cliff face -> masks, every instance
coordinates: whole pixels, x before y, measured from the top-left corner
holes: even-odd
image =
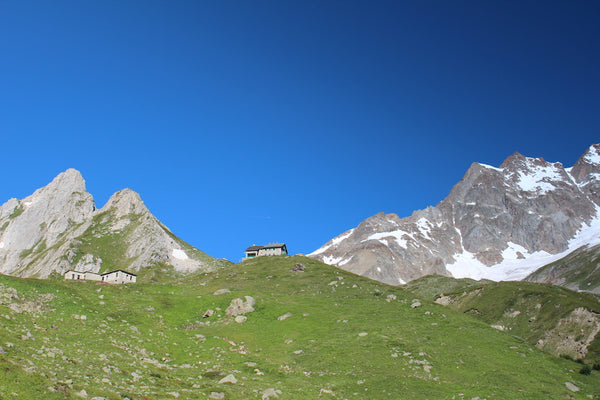
[[[86,190],[83,178],[77,170],[69,169],[59,175],[49,184],[22,200],[10,199],[0,207],[0,273],[25,277],[47,277],[53,272],[61,273],[70,269],[95,272],[118,268],[139,272],[145,268],[158,265],[181,272],[214,269],[219,262],[176,237],[150,213],[137,193],[127,188],[114,194],[103,208],[96,209],[93,198]]]
[[[455,185],[448,196],[436,206],[414,212],[411,217],[401,218],[394,214],[378,214],[362,222],[358,227],[338,236],[310,255],[329,264],[390,284],[399,284],[433,273],[458,277],[496,279],[521,279],[539,267],[582,245],[597,240],[600,230],[598,209],[600,204],[600,145],[592,145],[571,169],[566,169],[559,163],[550,163],[540,158],[529,158],[517,153],[512,155],[498,168],[476,163],[470,167],[460,182]]]

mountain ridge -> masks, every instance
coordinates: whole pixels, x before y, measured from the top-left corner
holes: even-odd
[[[79,171],[70,168],[56,176],[50,183],[21,200],[10,199],[0,207],[0,273],[25,277],[47,278],[53,272],[62,273],[67,270],[100,272],[109,269],[128,269],[134,272],[143,271],[149,267],[157,267],[164,273],[186,273],[217,268],[222,262],[211,257],[178,238],[152,215],[137,192],[127,188],[114,193],[102,208],[98,209],[91,194],[87,192],[84,179]]]
[[[390,284],[399,285],[428,274],[438,274],[460,278],[503,280],[523,279],[537,268],[586,244],[596,241],[600,232],[600,144],[594,144],[580,157],[573,167],[565,169],[561,163],[550,163],[541,158],[530,158],[516,152],[506,158],[499,168],[480,163],[472,163],[461,180],[453,187],[447,197],[435,206],[413,212],[410,217],[400,218],[395,214],[379,213],[363,221],[355,228],[345,232],[331,240],[309,255],[329,264]]]

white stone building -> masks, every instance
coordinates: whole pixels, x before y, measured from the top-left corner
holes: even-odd
[[[255,257],[260,256],[288,255],[286,244],[274,243],[276,244],[260,245],[255,245],[248,247],[245,251],[246,257],[245,255],[244,260]]]
[[[122,270],[116,270],[114,271],[108,272],[101,275],[102,278],[102,282],[107,283],[113,283],[117,284],[128,283],[134,283],[137,279],[137,275],[133,274],[133,273]]]
[[[107,283],[121,284],[124,283],[134,283],[137,279],[137,275],[123,270],[117,270],[101,274],[96,273],[89,271],[83,272],[70,270],[64,273],[64,278],[70,280],[76,280],[95,281]]]

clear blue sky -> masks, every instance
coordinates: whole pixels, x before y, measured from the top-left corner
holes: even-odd
[[[497,166],[514,151],[571,166],[590,144],[600,142],[600,1],[154,1],[5,1],[0,3],[0,204],[12,197],[23,198],[71,166],[81,171],[99,208],[114,192],[128,186],[139,193],[151,211],[178,236],[213,256],[239,261],[247,245],[286,241],[291,253],[308,253],[380,210],[405,216],[442,200],[474,161]]]

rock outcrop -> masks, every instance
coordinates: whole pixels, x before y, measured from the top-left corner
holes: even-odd
[[[410,217],[400,218],[395,214],[380,213],[365,220],[359,226],[336,237],[310,255],[331,265],[390,284],[401,284],[428,274],[438,274],[463,278],[503,280],[515,280],[522,279],[539,267],[557,259],[583,245],[599,241],[600,229],[600,144],[591,146],[572,168],[566,169],[559,163],[550,163],[540,158],[529,158],[517,153],[507,158],[499,168],[477,163],[472,164],[460,182],[455,185],[448,196],[436,206],[414,212]]]
[[[198,270],[212,270],[218,266],[219,262],[178,238],[156,219],[147,208],[137,193],[127,188],[115,193],[102,209],[96,209],[92,195],[87,192],[84,179],[78,171],[70,169],[58,175],[49,185],[35,191],[32,195],[20,200],[12,198],[0,207],[0,273],[25,277],[47,278],[52,272],[62,273],[68,269],[97,272],[112,269],[127,269],[137,273],[147,267],[170,268],[179,272],[190,272]]]

